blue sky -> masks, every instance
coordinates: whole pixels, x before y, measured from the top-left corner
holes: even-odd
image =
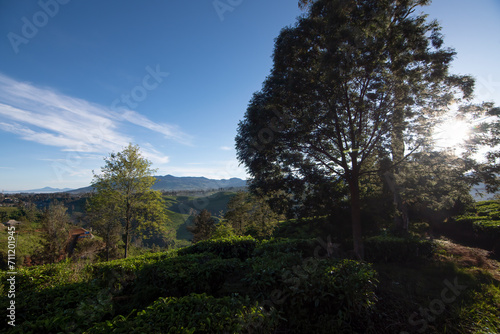
[[[127,0],[58,0],[20,1],[0,0],[0,190],[34,189],[46,186],[76,188],[88,185],[92,178],[92,170],[98,171],[103,164],[103,158],[113,151],[118,151],[131,142],[139,145],[161,175],[204,176],[217,179],[246,176],[244,168],[237,163],[234,142],[238,121],[242,119],[251,95],[259,89],[272,66],[271,57],[275,39],[283,27],[293,24],[300,11],[295,0],[200,0],[196,1],[164,0],[137,1]],[[500,68],[496,62],[500,53],[500,0],[435,0],[433,5],[423,9],[442,23],[446,44],[459,52],[452,71],[475,76],[478,82],[477,93],[479,100],[500,101]]]

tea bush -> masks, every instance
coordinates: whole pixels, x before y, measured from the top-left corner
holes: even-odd
[[[375,270],[368,264],[346,259],[339,261],[332,265],[332,260],[321,260],[309,258],[299,268],[295,268],[285,276],[283,290],[283,313],[294,333],[333,333],[366,331],[371,311],[377,300],[375,293],[378,281]]]
[[[279,238],[263,242],[257,246],[253,254],[255,256],[263,256],[277,252],[281,252],[290,253],[300,252],[304,257],[310,257],[314,256],[314,252],[317,246],[321,246],[316,239],[291,239]]]
[[[301,263],[302,263],[302,255],[298,252],[287,253],[279,252],[267,253],[267,256],[250,258],[245,265],[249,268],[248,274],[243,279],[250,290],[252,295],[257,299],[265,299],[269,297],[272,291],[281,287],[282,283],[282,278],[285,272],[290,268]]]
[[[194,293],[214,293],[220,289],[230,274],[241,267],[241,263],[239,259],[222,259],[212,253],[203,253],[199,254],[191,254],[169,259],[145,266],[138,272],[137,283],[133,292],[136,297],[136,301],[138,305],[146,305],[150,303],[160,296],[165,297],[179,297]]]
[[[221,298],[217,298],[203,294],[193,294],[179,298],[172,297],[160,298],[144,310],[139,312],[135,317],[128,319],[122,316],[117,317],[111,321],[107,321],[96,325],[85,332],[89,334],[108,333],[187,333],[271,333],[276,326],[277,315],[275,310],[266,311],[248,298],[242,298],[235,296],[229,296]]]
[[[312,257],[303,257],[301,252],[270,252],[276,249],[293,250],[285,247],[286,242],[277,243],[278,247],[269,247],[263,256],[256,256],[248,260],[246,264],[250,269],[244,279],[250,290],[250,295],[261,301],[262,305],[272,306],[278,309],[283,320],[280,325],[290,331],[296,333],[325,333],[338,332],[355,324],[361,328],[366,325],[369,312],[376,300],[375,291],[377,283],[376,272],[372,269],[370,264],[361,263],[351,260],[320,259]]]
[[[375,236],[364,239],[365,255],[366,262],[404,262],[431,257],[435,250],[435,246],[433,242],[429,240],[424,240],[419,238],[409,237],[381,236]]]
[[[244,260],[249,257],[250,257],[258,242],[253,237],[245,236],[236,236],[238,237],[224,238],[201,241],[192,246],[179,250],[178,253],[180,255],[195,254],[208,252],[213,253],[223,258],[237,258]]]
[[[466,242],[470,244],[484,248],[488,250],[493,250],[500,251],[500,241],[500,201],[489,200],[491,201],[486,201],[478,202],[464,214],[456,217],[445,225],[451,231],[451,235],[455,235]]]

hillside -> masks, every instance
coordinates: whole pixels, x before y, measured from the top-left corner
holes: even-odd
[[[236,192],[224,191],[226,192],[207,192],[205,196],[167,195],[162,196],[166,205],[168,221],[165,227],[167,231],[171,231],[168,237],[170,247],[176,248],[191,245],[192,234],[186,228],[192,224],[193,214],[205,209],[209,211],[214,217],[221,217],[227,209],[227,204]],[[22,265],[25,257],[33,255],[40,246],[42,241],[40,235],[40,222],[29,221],[17,207],[0,207],[0,244],[7,244],[7,232],[3,224],[10,219],[23,220],[22,226],[18,229],[20,233],[17,243],[17,254]],[[58,194],[18,195],[20,203],[32,203],[42,210],[55,201],[62,203],[67,207],[73,224],[79,227],[92,228],[92,224],[85,220],[85,209],[87,197],[82,195],[63,193]],[[7,248],[0,250],[0,265],[4,266],[7,256]],[[159,238],[144,242],[147,247],[152,241],[158,245]]]
[[[192,224],[192,218],[191,213],[198,212],[204,209],[208,210],[213,216],[219,216],[225,214],[229,200],[237,193],[231,192],[219,192],[206,196],[194,197],[196,196],[164,196],[167,208],[167,215],[171,222],[170,227],[175,229],[176,233],[176,244],[183,245],[192,238],[192,234],[186,228]]]
[[[3,321],[0,325],[0,333],[237,333],[445,333],[500,333],[500,283],[494,274],[499,263],[487,259],[487,255],[449,242],[380,237],[367,244],[367,251],[373,255],[372,263],[353,261],[340,254],[327,258],[322,242],[324,238],[267,240],[258,241],[250,237],[237,237],[230,239],[208,240],[180,250],[147,254],[122,260],[84,265],[67,263],[19,269],[16,278],[16,293],[14,327]],[[7,272],[0,272],[0,308],[9,308]],[[401,252],[407,248],[420,252]],[[44,312],[40,312],[39,305],[44,305]]]

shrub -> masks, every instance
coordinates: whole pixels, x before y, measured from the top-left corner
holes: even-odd
[[[200,254],[191,254],[177,257],[145,266],[138,274],[137,280],[137,284],[134,289],[134,294],[136,297],[135,303],[139,306],[146,306],[160,296],[165,297],[179,297],[194,293],[214,293],[221,288],[230,274],[241,267],[241,263],[239,259],[222,259],[211,253],[204,253]]]
[[[248,298],[239,298],[235,296],[229,296],[221,298],[217,298],[203,294],[194,294],[179,298],[160,298],[144,310],[138,313],[136,317],[130,319],[120,316],[110,321],[98,324],[85,332],[90,334],[105,333],[236,333],[272,332],[276,325],[277,319],[275,309],[267,312],[255,303],[251,303]]]
[[[455,217],[452,221],[446,224],[451,235],[456,236],[464,242],[490,250],[492,250],[496,247],[498,247],[498,241],[500,238],[500,202],[492,200],[490,201],[486,201],[478,202],[463,215]]]
[[[361,263],[351,260],[318,259],[312,257],[304,258],[300,252],[270,252],[276,248],[265,246],[270,248],[261,256],[255,256],[246,262],[250,267],[249,272],[244,279],[250,289],[250,294],[261,301],[262,305],[271,305],[279,310],[283,319],[282,326],[293,332],[300,333],[325,333],[338,332],[347,328],[356,327],[363,328],[368,320],[368,312],[376,301],[375,290],[377,282],[376,273],[369,264]],[[286,242],[281,242],[277,248],[285,247]]]
[[[254,238],[246,236],[238,236],[236,237],[201,241],[192,246],[182,249],[178,251],[178,255],[196,254],[208,252],[213,253],[223,258],[237,258],[244,260],[251,255],[257,244],[257,242]]]
[[[25,290],[16,292],[16,327],[6,326],[6,322],[0,323],[0,332],[3,332],[1,327],[10,327],[7,332],[12,333],[70,333],[75,332],[93,322],[100,321],[113,314],[113,306],[110,294],[92,284],[82,283],[72,283],[43,289],[39,291],[33,290]],[[5,310],[7,299],[0,299],[0,306]]]
[[[263,256],[268,254],[277,252],[292,253],[299,252],[305,257],[310,257],[314,256],[314,251],[316,247],[320,245],[316,239],[288,239],[280,238],[278,239],[274,239],[267,241],[265,241],[261,244],[257,246],[253,254],[255,256]]]
[[[378,236],[366,238],[364,242],[366,260],[370,262],[400,262],[413,261],[419,259],[431,257],[434,252],[435,246],[433,242],[428,240],[424,240],[413,237]]]
[[[302,263],[302,257],[300,253],[296,252],[286,253],[277,252],[273,253],[267,253],[266,256],[260,257],[255,257],[248,260],[246,264],[249,268],[249,273],[242,279],[247,285],[251,292],[251,295],[258,299],[263,300],[269,298],[269,297],[275,289],[280,289],[282,285],[282,278],[287,270]]]
[[[366,331],[371,311],[377,299],[375,293],[378,281],[376,277],[376,273],[369,264],[346,259],[339,261],[332,265],[331,261],[311,259],[301,266],[302,276],[297,272],[284,282],[294,283],[285,287],[284,292],[289,294],[289,299],[284,302],[283,310],[294,333],[333,333]]]

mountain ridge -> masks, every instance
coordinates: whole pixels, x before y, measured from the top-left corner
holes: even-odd
[[[177,177],[169,174],[162,176],[154,176],[157,180],[152,188],[153,190],[168,191],[191,191],[217,189],[237,188],[246,187],[246,180],[238,178],[220,179],[211,179],[204,177],[186,176],[188,177]],[[75,189],[67,188],[55,188],[46,186],[45,188],[25,190],[1,191],[6,194],[31,193],[35,194],[42,193],[54,193],[65,192],[73,194],[78,194],[92,191],[92,186],[89,186]]]
[[[246,180],[238,178],[222,179],[211,179],[204,177],[197,177],[193,176],[179,177],[168,174],[163,176],[153,176],[157,179],[156,183],[152,186],[152,190],[167,191],[195,191],[199,190],[222,189],[246,187]],[[92,191],[92,186],[75,189],[67,192],[75,194],[88,192]]]

